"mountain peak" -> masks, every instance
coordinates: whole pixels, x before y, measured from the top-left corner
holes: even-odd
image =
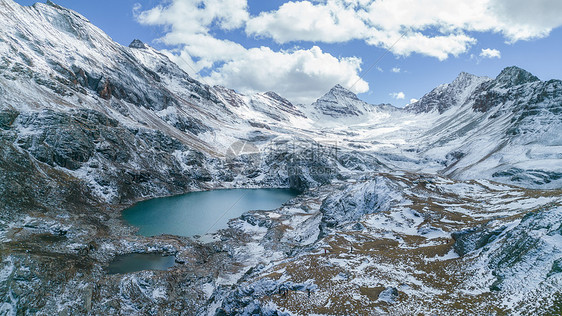
[[[452,107],[459,106],[465,103],[467,99],[475,90],[479,85],[491,79],[485,77],[481,77],[465,72],[461,72],[450,84],[446,84],[439,86],[424,96],[418,101],[408,105],[405,110],[416,113],[431,112],[436,110],[441,114]]]
[[[505,87],[509,87],[533,82],[540,81],[540,79],[529,72],[521,68],[514,66],[504,68],[501,72],[496,78],[495,81],[501,86]]]
[[[336,84],[332,89],[313,103],[313,107],[320,111],[322,114],[334,117],[355,116],[362,115],[368,106],[367,104],[359,99],[356,94],[340,85],[341,84]]]
[[[356,94],[339,84],[336,84],[335,86],[330,89],[331,90],[319,99],[320,100],[327,100],[340,99],[342,98],[346,99],[359,100],[359,99]]]
[[[459,73],[459,75],[454,79],[452,83],[457,83],[467,81],[471,81],[479,77],[477,76],[469,73],[462,71],[464,72]]]
[[[146,49],[147,47],[145,43],[138,39],[134,39],[129,45],[130,48],[142,49]]]
[[[291,102],[281,96],[277,93],[273,91],[269,91],[264,93],[263,94],[273,99],[280,101],[284,103],[288,103],[290,104]]]
[[[72,18],[76,18],[85,22],[90,23],[89,19],[88,19],[81,14],[75,11],[61,6],[51,1],[48,1],[44,4],[40,2],[37,2],[32,6],[36,8],[41,8],[42,5],[48,7],[55,9],[60,13],[64,14],[68,17]]]
[[[341,84],[337,84],[331,88],[330,91],[346,91],[351,92],[350,90],[344,87]]]

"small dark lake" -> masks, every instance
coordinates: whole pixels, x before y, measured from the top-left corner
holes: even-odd
[[[165,256],[161,254],[155,253],[144,254],[140,253],[133,253],[116,256],[106,269],[107,274],[119,274],[130,273],[145,270],[160,270],[164,271],[175,265],[175,256]]]
[[[169,234],[189,237],[195,235],[202,235],[226,228],[229,220],[240,216],[250,210],[274,210],[290,199],[298,195],[298,191],[287,189],[230,189],[228,190],[216,190],[200,192],[193,192],[183,195],[149,200],[138,203],[123,211],[122,215],[124,220],[130,224],[139,228],[139,234],[146,236],[153,236],[163,234]]]

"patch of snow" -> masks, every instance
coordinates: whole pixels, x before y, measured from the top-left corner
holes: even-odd
[[[205,294],[205,298],[208,299],[211,297],[215,289],[215,287],[210,283],[205,283],[201,288],[202,290]]]
[[[448,253],[442,256],[437,255],[437,256],[429,258],[424,258],[424,261],[427,262],[443,261],[460,258],[460,256],[453,250],[455,249],[451,249]]]
[[[386,288],[386,289],[382,291],[379,295],[378,300],[383,301],[387,303],[391,304],[395,302],[398,295],[397,294],[397,290],[394,288]]]
[[[166,291],[166,289],[162,287],[158,287],[160,288],[155,288],[152,292],[151,298],[154,300],[158,300],[159,299],[163,300],[167,300]]]
[[[398,209],[394,209],[389,212],[384,212],[368,215],[365,221],[366,226],[373,229],[381,231],[389,231],[400,234],[411,235],[419,235],[418,226],[422,224],[424,221],[423,217],[417,212],[409,208],[400,208]]]

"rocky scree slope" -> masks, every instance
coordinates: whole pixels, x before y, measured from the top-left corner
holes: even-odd
[[[494,183],[486,180],[474,181],[456,181],[433,175],[405,173],[377,174],[373,179],[350,184],[340,183],[310,191],[272,213],[252,211],[231,223],[231,228],[219,233],[232,248],[247,250],[238,252],[240,256],[254,251],[251,267],[238,281],[235,288],[215,282],[211,308],[206,307],[201,312],[231,315],[260,313],[271,316],[276,313],[297,314],[361,315],[366,314],[410,314],[412,310],[422,314],[511,314],[524,313],[547,315],[560,313],[561,278],[559,262],[562,256],[560,223],[561,191],[533,191]],[[248,235],[243,245],[231,236]],[[284,288],[290,289],[290,295],[282,296],[278,291]]]

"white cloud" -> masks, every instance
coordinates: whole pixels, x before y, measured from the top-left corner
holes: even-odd
[[[139,13],[142,9],[142,5],[139,3],[134,3],[133,6],[132,10],[134,15],[138,15]]]
[[[303,103],[310,103],[338,83],[353,87],[353,92],[362,93],[369,90],[368,83],[359,77],[361,59],[353,57],[335,57],[315,46],[310,49],[296,49],[289,51],[274,51],[267,47],[252,48],[248,49],[235,42],[216,38],[209,32],[213,26],[226,30],[239,27],[248,19],[246,0],[207,0],[203,2],[194,0],[172,0],[168,5],[157,7],[140,13],[137,6],[137,18],[140,23],[148,25],[161,25],[166,27],[166,35],[159,40],[170,45],[182,45],[181,49],[166,51],[169,57],[198,80],[211,84],[223,85],[245,93],[275,91],[294,102]],[[197,73],[203,70],[211,71],[209,76],[202,76]]]
[[[394,73],[400,73],[401,69],[397,67],[395,67],[390,70]]]
[[[393,98],[397,100],[400,100],[405,99],[405,94],[402,92],[396,92],[388,94]]]
[[[266,12],[249,19],[246,26],[246,32],[252,35],[269,37],[280,43],[295,41],[311,41],[332,43],[360,39],[371,45],[390,49],[394,54],[404,56],[416,53],[434,57],[442,60],[465,53],[477,40],[467,32],[487,32],[502,33],[508,42],[512,42],[547,36],[552,29],[562,25],[562,0],[540,0],[530,3],[526,0],[420,0],[416,1],[406,0],[319,0],[309,1],[287,2],[274,11]]]
[[[562,1],[556,0],[536,0],[532,1],[524,0],[489,0],[490,11],[497,17],[499,24],[503,26],[501,30],[510,42],[514,42],[520,40],[525,40],[547,36],[551,30],[562,25]]]
[[[249,35],[256,35],[269,37],[280,43],[284,43],[294,41],[320,41],[329,43],[338,42],[343,42],[355,39],[365,38],[368,28],[352,7],[353,6],[340,1],[329,1],[323,4],[314,4],[309,1],[301,1],[299,2],[287,2],[282,5],[275,11],[261,13],[256,17],[249,20],[246,26],[246,33]]]
[[[245,49],[234,57],[224,61],[221,65],[214,68],[209,76],[194,75],[195,78],[211,85],[222,85],[244,93],[251,93],[267,91],[274,91],[296,103],[310,104],[336,84],[340,83],[348,87],[353,86],[352,91],[356,93],[363,93],[369,90],[369,84],[358,76],[361,60],[355,57],[345,58],[337,58],[322,51],[319,47],[315,46],[308,50],[297,50],[276,52],[267,47]],[[198,71],[204,68],[211,68],[204,65],[213,63],[203,58],[196,62],[192,60],[186,49],[172,54],[168,52],[169,57],[193,76],[193,69]]]
[[[480,55],[478,56],[485,58],[501,58],[501,52],[499,51],[500,50],[487,48],[488,49],[482,49]]]
[[[335,85],[339,83],[348,87],[353,86],[352,91],[356,93],[363,93],[369,90],[369,84],[358,76],[360,70],[361,60],[357,58],[337,58],[322,51],[319,47],[315,46],[308,50],[297,50],[276,52],[267,47],[245,49],[212,70],[209,76],[194,75],[195,78],[211,85],[222,85],[247,94],[268,91],[274,91],[296,103],[310,104]],[[195,63],[186,48],[180,52],[166,52],[171,59],[193,76],[193,70],[199,71],[204,68],[211,68],[204,65],[210,61],[201,58]]]
[[[165,27],[165,36],[158,40],[169,45],[183,45],[182,57],[198,71],[211,66],[215,63],[233,59],[245,53],[245,48],[240,44],[227,40],[217,39],[209,33],[212,26],[225,30],[242,27],[244,23],[249,17],[246,0],[174,0],[164,5],[160,5],[145,11],[140,11],[139,7],[135,6],[136,19],[142,24],[149,25],[159,25]],[[191,56],[199,59],[198,63],[193,62]]]
[[[352,90],[357,94],[369,91],[368,83],[358,77],[361,61],[357,58],[337,58],[322,51],[319,47],[315,46],[308,50],[301,50],[276,52],[267,47],[254,48],[247,50],[245,54],[239,58],[231,60],[212,72],[210,76],[202,79],[213,84],[220,84],[247,93],[263,91],[276,91],[293,102],[309,104],[336,84],[340,83],[345,86],[353,86]]]
[[[202,33],[206,34],[209,27],[213,25],[225,30],[229,30],[242,27],[249,17],[246,0],[174,0],[170,1],[164,1],[165,5],[159,5],[149,10],[140,12],[137,5],[137,19],[144,24],[171,26],[172,33],[181,33],[185,34]]]
[[[410,104],[414,103],[420,100],[413,98],[411,99],[410,100]]]
[[[417,53],[436,58],[440,60],[444,60],[451,56],[457,56],[467,51],[472,44],[477,43],[475,39],[463,34],[455,34],[444,36],[427,36],[419,32],[405,35],[401,40],[396,42],[385,37],[381,40],[374,37],[366,41],[372,45],[382,46],[391,50],[395,54],[407,57],[413,53]],[[394,35],[394,39],[401,39],[399,32]]]

